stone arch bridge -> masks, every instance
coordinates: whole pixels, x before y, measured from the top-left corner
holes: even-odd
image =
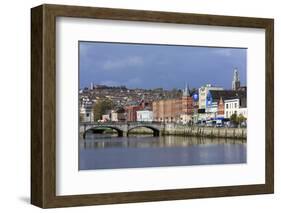
[[[165,129],[165,125],[163,123],[157,122],[94,122],[88,123],[90,122],[86,122],[84,123],[80,123],[80,134],[82,134],[84,139],[87,132],[102,132],[107,129],[112,129],[117,131],[119,137],[124,137],[128,136],[130,131],[134,129],[144,127],[152,130],[153,131],[153,135],[156,136],[162,135]]]

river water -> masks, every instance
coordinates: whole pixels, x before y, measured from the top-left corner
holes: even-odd
[[[117,137],[117,135],[105,134],[87,134],[85,139],[81,138],[79,142],[79,170],[105,169],[128,168],[158,167],[167,166],[209,165],[218,164],[231,164],[246,163],[246,155],[247,153],[245,140],[217,138],[212,139],[208,138],[189,137],[179,136],[166,136],[154,137],[150,135],[131,135],[128,137]]]

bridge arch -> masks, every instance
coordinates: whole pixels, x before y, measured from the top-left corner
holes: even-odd
[[[153,136],[160,136],[160,130],[158,128],[148,125],[136,125],[138,126],[134,126],[130,128],[128,128],[127,135],[129,135],[130,131],[138,128],[144,128],[151,129],[153,132]]]
[[[103,125],[102,126],[100,125],[96,126],[91,126],[90,128],[86,129],[84,133],[83,134],[83,139],[85,139],[87,133],[90,132],[94,133],[98,131],[103,132],[107,129],[112,129],[117,131],[118,137],[122,137],[123,135],[123,130],[119,129],[118,127]]]

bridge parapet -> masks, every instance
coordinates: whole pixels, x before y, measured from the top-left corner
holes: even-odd
[[[132,129],[143,127],[148,128],[152,130],[154,136],[159,136],[163,131],[165,127],[166,126],[162,124],[164,123],[156,122],[86,122],[84,123],[80,123],[80,133],[83,133],[84,138],[86,133],[86,132],[90,130],[105,128],[109,128],[113,129],[117,131],[119,136],[127,136]]]

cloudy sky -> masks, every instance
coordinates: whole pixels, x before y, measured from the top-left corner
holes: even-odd
[[[237,67],[240,75],[241,85],[246,85],[246,58],[247,50],[240,48],[224,48],[204,47],[184,46],[135,44],[90,42],[79,42],[79,62],[80,88],[89,87],[90,83],[99,84],[104,84],[110,86],[115,86],[124,85],[130,88],[144,88],[151,89],[161,87],[167,89],[178,88],[182,88],[187,84],[192,88],[197,88],[205,84],[209,83],[213,85],[225,87],[225,89],[230,88],[233,74],[233,69]]]

